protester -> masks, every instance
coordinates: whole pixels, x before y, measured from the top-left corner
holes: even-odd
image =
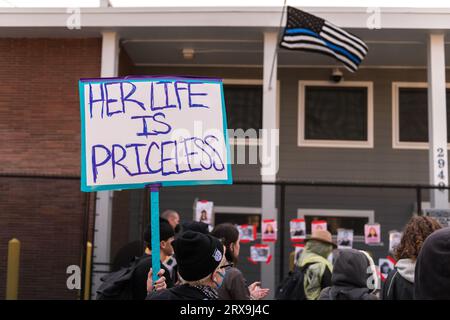
[[[414,299],[423,300],[450,300],[450,228],[448,227],[434,232],[425,240],[417,258],[415,272],[414,295]]]
[[[256,300],[264,298],[269,293],[269,289],[264,289],[260,288],[260,282],[254,282],[249,287],[241,271],[235,267],[237,265],[240,248],[239,237],[239,231],[235,226],[229,223],[224,223],[216,226],[210,234],[218,239],[222,239],[225,246],[225,257],[228,264],[224,271],[226,271],[223,284],[218,291],[220,300],[247,300],[251,299]]]
[[[394,256],[397,261],[394,270],[390,272],[383,286],[382,295],[382,300],[412,300],[414,296],[414,279],[416,260],[426,238],[435,231],[442,227],[435,219],[424,216],[414,216],[409,221],[404,230],[400,243],[395,249]]]
[[[298,267],[305,271],[304,282],[304,291],[305,295],[308,300],[315,300],[319,298],[321,290],[332,285],[331,284],[331,276],[333,268],[331,264],[327,259],[333,249],[337,247],[332,241],[332,237],[330,232],[326,230],[317,230],[312,234],[311,238],[305,240],[306,244],[298,263]]]
[[[151,292],[147,297],[148,300],[216,300],[219,298],[217,290],[222,284],[225,274],[224,266],[226,266],[225,252],[225,248],[220,240],[212,236],[193,231],[181,232],[173,242],[173,247],[177,258],[179,274],[182,284],[177,286],[156,292]]]
[[[161,218],[167,220],[174,230],[176,234],[177,233],[180,232],[180,217],[177,211],[169,209],[170,210],[166,210],[161,214]]]
[[[132,280],[133,290],[133,300],[144,300],[147,295],[147,285],[146,285],[149,273],[152,265],[151,253],[151,235],[150,226],[148,226],[144,234],[145,251],[134,271]],[[160,225],[160,261],[163,262],[172,255],[174,251],[171,243],[174,239],[174,230],[167,220],[161,218],[159,223]],[[167,287],[171,288],[174,284],[169,272],[162,262],[161,267],[164,271],[164,275]]]
[[[370,292],[372,291],[368,286],[370,279],[373,275],[369,260],[363,252],[353,249],[343,249],[336,252],[337,254],[333,268],[331,281],[332,285],[322,290],[319,300],[377,300],[377,297]]]

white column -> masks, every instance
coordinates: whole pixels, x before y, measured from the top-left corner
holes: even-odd
[[[260,148],[261,176],[263,182],[275,182],[278,169],[278,144],[277,97],[277,62],[276,51],[278,43],[278,32],[266,32],[264,35],[264,51],[263,74],[263,129],[261,133],[262,144]],[[262,219],[277,219],[276,198],[276,187],[273,185],[263,185],[261,193],[262,199]],[[272,261],[268,264],[261,264],[261,281],[263,287],[270,288],[271,292],[268,298],[273,300],[275,288],[275,266],[276,260],[275,245],[270,243],[270,249],[272,256]],[[272,80],[270,78],[272,72]]]
[[[428,115],[429,137],[430,145],[429,152],[430,184],[448,186],[447,142],[446,91],[445,68],[445,51],[444,34],[430,34],[428,41]],[[431,190],[430,200],[431,204],[431,208],[440,208],[438,209],[448,208],[448,190],[437,190]]]
[[[108,272],[110,271],[109,265],[102,265],[111,262],[110,252],[111,246],[112,209],[113,191],[98,191],[96,195],[95,222],[93,261],[93,271]],[[108,31],[102,33],[102,45],[101,68],[101,77],[114,77],[118,75],[119,40],[118,32],[112,32]],[[95,298],[96,290],[100,283],[100,279],[105,273],[93,272],[92,285],[92,298]]]

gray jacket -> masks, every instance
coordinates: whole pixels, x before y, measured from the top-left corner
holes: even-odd
[[[250,300],[250,293],[245,279],[241,271],[234,267],[228,267],[226,270],[225,277],[223,281],[222,286],[218,289],[219,299],[222,300]]]

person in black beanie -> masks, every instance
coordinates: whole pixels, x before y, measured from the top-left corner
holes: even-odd
[[[417,259],[415,271],[414,299],[419,300],[450,300],[450,226],[434,232],[426,239],[424,243]]]
[[[222,284],[225,275],[226,261],[224,254],[225,250],[224,246],[220,240],[211,236],[197,232],[188,230],[180,234],[173,242],[173,247],[177,257],[178,271],[182,284],[177,286],[156,292],[151,292],[147,297],[148,300],[218,300],[218,295],[217,290]]]
[[[150,270],[152,266],[151,249],[151,235],[150,226],[147,227],[144,233],[144,241],[145,251],[142,257],[140,258],[132,277],[133,293],[133,300],[144,300],[148,294],[147,289],[147,281]],[[166,279],[166,284],[168,288],[172,287],[174,284],[169,271],[164,265],[164,261],[173,254],[172,242],[175,235],[174,230],[166,219],[160,218],[160,253],[161,267],[164,271],[163,275]]]

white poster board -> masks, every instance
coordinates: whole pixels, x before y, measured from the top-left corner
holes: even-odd
[[[213,211],[214,205],[212,201],[200,200],[196,202],[196,207],[194,220],[200,222],[202,222],[211,226],[214,224],[214,213]]]
[[[354,231],[350,229],[346,229],[340,228],[339,230],[338,228],[337,241],[338,249],[349,249],[353,248],[353,245]]]
[[[142,188],[150,184],[173,185],[232,184],[230,157],[222,80],[218,79],[202,78],[156,77],[128,78],[81,79],[79,83],[81,118],[81,191],[113,190]]]

